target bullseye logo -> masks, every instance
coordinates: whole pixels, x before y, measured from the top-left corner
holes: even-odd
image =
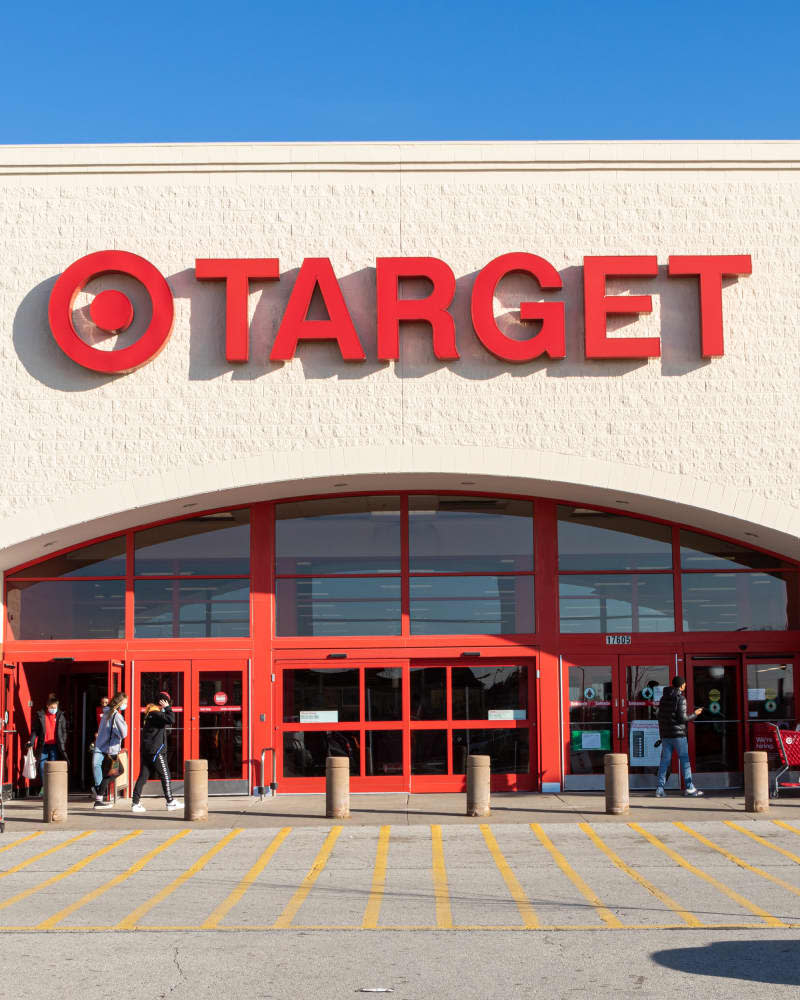
[[[172,293],[162,274],[144,258],[126,251],[100,251],[80,258],[62,273],[54,285],[49,302],[48,312],[51,331],[62,350],[77,364],[94,371],[110,374],[130,372],[140,367],[158,355],[165,345],[171,333],[174,316]],[[113,351],[101,350],[85,342],[79,335],[73,323],[72,314],[75,298],[93,278],[110,273],[119,273],[134,277],[146,288],[152,304],[152,318],[147,328],[135,342],[127,347]],[[105,290],[96,295],[89,308],[90,319],[102,332],[116,334],[129,328],[134,319],[134,308],[126,294],[115,290]]]

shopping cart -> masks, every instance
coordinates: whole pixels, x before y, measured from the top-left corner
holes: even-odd
[[[772,791],[772,797],[778,798],[780,789],[800,789],[800,781],[782,780],[787,771],[800,770],[800,731],[784,729],[773,723],[768,723],[773,731],[777,751],[782,765],[775,775]]]

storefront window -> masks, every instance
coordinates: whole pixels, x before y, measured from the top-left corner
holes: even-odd
[[[558,562],[560,571],[603,571],[672,570],[671,527],[614,513],[576,507],[558,506]]]
[[[39,579],[87,577],[124,577],[126,572],[126,536],[118,536],[70,551],[33,565],[14,573],[14,578]]]
[[[560,628],[562,633],[663,632],[674,632],[674,603],[672,574],[593,574],[577,575],[567,574],[559,577]]]
[[[684,629],[688,631],[726,631],[759,630],[779,631],[800,626],[798,587],[800,580],[797,574],[750,572],[716,573],[682,573]]]
[[[20,640],[81,639],[112,639],[123,638],[125,634],[125,580],[66,580],[62,581],[10,581],[7,590],[7,609],[9,625],[13,637]]]
[[[401,554],[400,498],[390,497],[339,498],[276,504],[275,547],[277,576],[301,576],[306,577],[357,574],[399,574]]]
[[[448,771],[447,746],[447,730],[411,730],[411,773],[418,775],[446,775]]]
[[[453,756],[453,774],[465,774],[467,757],[471,755],[489,755],[491,759],[490,769],[492,773],[525,774],[529,768],[529,730],[521,729],[454,729],[452,734]]]
[[[746,548],[733,542],[711,536],[685,530],[680,530],[680,550],[681,568],[688,570],[774,569],[790,568],[778,558],[769,554]]]
[[[453,719],[478,720],[483,719],[506,720],[523,720],[527,719],[528,691],[528,674],[526,666],[486,665],[486,666],[452,667],[452,715]]]
[[[136,577],[159,575],[164,576],[247,576],[250,571],[250,538],[249,509],[203,515],[195,518],[170,523],[134,533]]]
[[[357,668],[295,668],[283,670],[283,721],[306,724],[355,722],[359,721],[359,672]]]
[[[534,632],[533,527],[532,503],[505,499],[438,496],[411,496],[409,500],[410,629],[411,635],[524,634]]]
[[[400,498],[390,497],[345,498],[277,504],[276,509],[276,634],[280,636],[399,636],[401,632],[401,551]]]
[[[135,581],[135,607],[134,634],[136,638],[190,637],[195,638],[249,636],[249,582],[240,580],[178,579],[156,579]]]
[[[411,573],[492,573],[531,572],[533,568],[533,511],[531,502],[503,499],[444,496],[411,496],[409,500],[409,540]]]
[[[385,577],[317,577],[279,579],[276,584],[277,604],[276,634],[280,636],[349,636],[354,635],[399,636],[401,631],[401,586],[399,578]]]

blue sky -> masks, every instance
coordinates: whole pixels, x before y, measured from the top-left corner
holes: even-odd
[[[696,0],[614,0],[447,2],[341,0],[337,3],[272,4],[160,2],[63,4],[49,0],[36,4],[7,3],[0,17],[3,39],[0,143],[233,140],[686,139],[798,139],[800,3],[777,0],[761,4]]]

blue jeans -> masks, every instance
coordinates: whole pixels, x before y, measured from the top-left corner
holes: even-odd
[[[54,744],[44,744],[39,759],[39,764],[42,789],[45,787],[45,770],[44,765],[46,761],[58,761],[60,758],[57,746]]]
[[[685,788],[690,791],[693,787],[693,782],[688,753],[688,741],[686,737],[678,738],[662,738],[661,755],[658,772],[658,787],[663,789],[665,784],[667,771],[674,751],[678,754],[679,761],[683,776]]]
[[[102,771],[102,764],[104,757],[104,753],[96,748],[92,752],[92,761],[91,761],[93,780],[95,791],[98,790],[103,778]]]

